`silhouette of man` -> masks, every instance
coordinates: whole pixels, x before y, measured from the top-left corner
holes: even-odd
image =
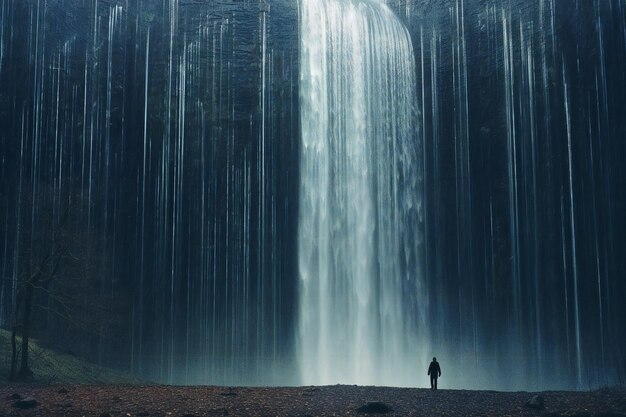
[[[437,381],[439,376],[440,378],[441,374],[441,370],[440,366],[435,357],[433,357],[433,361],[430,364],[428,371],[428,375],[430,375],[431,389],[437,390]]]

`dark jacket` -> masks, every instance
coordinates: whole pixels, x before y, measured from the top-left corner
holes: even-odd
[[[441,376],[441,371],[439,363],[435,361],[433,361],[432,363],[431,361],[428,371],[428,375],[433,375],[431,376],[437,377]]]

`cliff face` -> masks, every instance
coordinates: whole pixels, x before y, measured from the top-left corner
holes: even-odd
[[[2,261],[1,322],[8,327],[15,311],[16,285],[28,261],[35,236],[47,219],[26,208],[28,202],[53,216],[69,209],[73,228],[88,236],[90,251],[101,259],[72,279],[99,283],[77,297],[88,300],[101,295],[117,301],[103,304],[104,314],[94,331],[82,332],[46,310],[37,310],[36,335],[55,344],[63,343],[96,360],[131,368],[139,375],[164,382],[273,381],[272,370],[290,357],[295,285],[295,217],[297,213],[298,149],[297,4],[277,1],[270,6],[253,2],[124,2],[86,2],[69,0],[56,2],[6,1],[1,8],[0,124],[2,171]],[[111,318],[117,322],[114,334],[101,331]],[[41,305],[55,306],[42,291]]]
[[[73,281],[94,283],[80,286],[79,298],[103,311],[86,332],[50,312],[55,302],[41,292],[35,332],[43,341],[66,345],[102,363],[125,367],[148,379],[176,383],[285,384],[301,381],[294,362],[299,303],[298,234],[301,132],[298,3],[284,0],[261,3],[253,1],[4,1],[0,6],[0,271],[0,324],[10,326],[15,312],[16,288],[47,220],[70,209],[72,228],[83,233],[93,264],[80,272],[73,267]],[[419,221],[414,222],[416,252],[406,257],[424,283],[419,294],[406,290],[396,303],[405,311],[420,311],[411,320],[433,350],[408,367],[434,356],[456,365],[448,373],[459,387],[540,388],[582,388],[613,383],[624,379],[624,297],[626,178],[622,162],[625,156],[626,36],[624,3],[618,0],[565,3],[554,1],[400,1],[387,2],[409,31],[414,53],[417,103],[416,151],[421,158]]]
[[[624,221],[617,214],[626,204],[622,163],[625,147],[619,138],[626,129],[623,112],[625,40],[624,6],[615,2],[563,4],[555,1],[476,1],[408,2],[389,2],[410,29],[415,50],[424,166],[424,261],[429,303],[427,322],[438,357],[444,352],[463,364],[457,376],[480,386],[494,380],[512,389],[527,387],[583,387],[617,380],[623,371],[622,329],[623,306],[617,301],[626,291],[621,279]]]

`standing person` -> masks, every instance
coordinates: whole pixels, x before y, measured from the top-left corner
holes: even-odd
[[[433,357],[433,361],[430,364],[428,371],[428,375],[430,375],[431,389],[437,390],[437,381],[439,376],[440,378],[441,374],[441,369],[439,364],[436,359],[436,357]]]

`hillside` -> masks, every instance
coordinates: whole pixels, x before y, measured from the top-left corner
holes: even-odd
[[[90,363],[70,354],[62,353],[42,347],[36,341],[30,340],[30,365],[35,377],[35,383],[50,384],[130,384],[140,382],[130,374]],[[11,353],[10,332],[0,329],[0,384],[7,383],[10,367]]]

